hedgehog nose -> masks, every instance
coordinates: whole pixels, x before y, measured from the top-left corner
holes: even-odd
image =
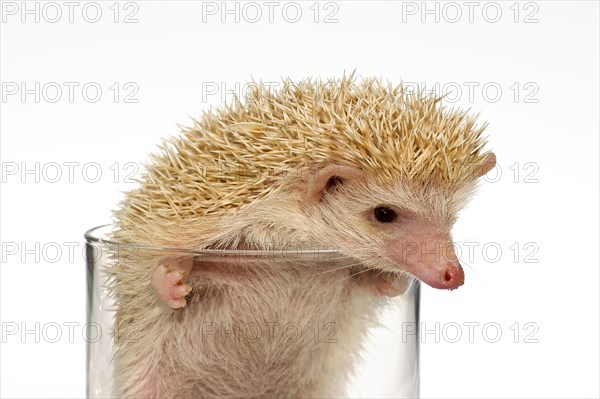
[[[450,289],[454,289],[459,287],[464,284],[464,272],[461,266],[457,263],[449,263],[445,268],[442,273],[442,284],[445,288]]]

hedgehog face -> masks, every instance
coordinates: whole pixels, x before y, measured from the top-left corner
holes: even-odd
[[[406,179],[381,181],[352,167],[333,165],[319,170],[307,184],[306,197],[308,201],[306,211],[311,221],[313,239],[332,247],[337,247],[341,252],[361,260],[365,267],[397,273],[407,272],[435,288],[455,289],[464,283],[464,274],[454,251],[450,231],[459,210],[475,188],[475,180],[450,189],[440,190],[432,186],[416,186]],[[485,167],[476,173],[486,173],[493,165],[489,159]]]

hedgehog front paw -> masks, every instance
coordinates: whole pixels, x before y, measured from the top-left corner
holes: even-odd
[[[184,307],[186,304],[186,296],[191,292],[192,287],[184,282],[185,274],[186,274],[184,270],[176,265],[170,264],[164,264],[158,266],[153,272],[151,280],[151,284],[160,299],[173,309],[178,309]]]

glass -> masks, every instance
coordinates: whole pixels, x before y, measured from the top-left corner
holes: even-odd
[[[261,268],[292,268],[296,270],[315,270],[309,276],[326,275],[356,264],[356,261],[332,250],[305,251],[202,250],[193,250],[135,245],[118,243],[110,240],[111,225],[91,229],[85,233],[86,245],[88,295],[87,332],[87,398],[115,398],[115,349],[117,336],[124,337],[122,332],[116,334],[115,314],[116,308],[106,271],[121,255],[165,258],[186,256],[194,258],[194,268],[209,265],[243,267],[254,270]],[[362,339],[362,347],[356,351],[361,354],[354,360],[355,372],[346,381],[344,391],[336,396],[357,397],[418,397],[419,393],[419,343],[418,318],[420,283],[413,280],[404,294],[392,298],[369,296],[379,304],[370,321],[353,325],[354,330],[363,328],[368,332]],[[315,340],[328,345],[339,345],[336,335],[344,336],[344,329],[334,322],[311,325],[296,325],[311,331],[301,331],[301,334],[313,334]],[[266,339],[267,337],[254,334],[252,339]],[[181,312],[188,310],[194,303],[190,302]],[[312,301],[324,301],[315,294]]]

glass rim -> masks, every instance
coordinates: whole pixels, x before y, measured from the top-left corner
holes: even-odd
[[[197,255],[222,255],[245,256],[252,256],[263,257],[267,255],[273,257],[273,254],[280,252],[284,257],[286,253],[292,252],[298,255],[340,255],[335,259],[352,258],[351,256],[344,255],[336,249],[297,249],[291,248],[258,250],[254,249],[238,249],[240,250],[227,249],[223,250],[219,249],[203,249],[191,248],[167,247],[155,245],[132,243],[127,243],[119,242],[105,237],[107,230],[115,226],[111,224],[106,224],[91,228],[84,232],[84,237],[87,243],[93,244],[94,243],[129,248],[134,247],[141,250],[189,253]]]

